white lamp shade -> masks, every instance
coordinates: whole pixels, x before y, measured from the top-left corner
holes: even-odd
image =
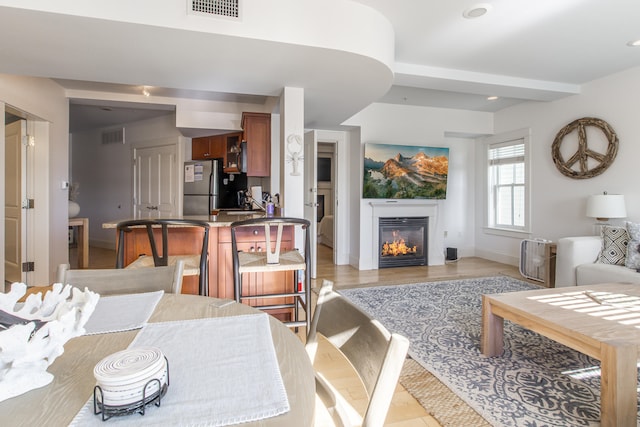
[[[599,195],[595,195],[589,196],[587,203],[587,217],[597,218],[599,220],[603,220],[605,221],[611,218],[623,218],[627,216],[625,203],[623,195],[611,194],[601,194]]]

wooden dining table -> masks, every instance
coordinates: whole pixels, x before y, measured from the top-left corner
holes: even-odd
[[[0,424],[4,426],[67,426],[92,396],[95,383],[93,367],[107,355],[128,348],[140,330],[131,331],[88,335],[73,338],[64,345],[64,352],[47,370],[55,376],[53,382],[46,386],[0,402]],[[269,325],[280,371],[291,410],[281,415],[243,424],[241,426],[313,426],[315,398],[315,384],[313,368],[299,337],[277,319],[269,316]],[[193,295],[164,294],[158,303],[148,323],[235,316],[259,313],[255,308],[229,301]],[[136,422],[144,424],[144,418],[138,418]]]

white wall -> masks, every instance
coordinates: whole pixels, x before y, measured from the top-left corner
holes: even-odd
[[[102,229],[102,223],[133,218],[132,198],[133,194],[133,148],[174,144],[178,146],[178,153],[184,153],[185,140],[175,127],[175,114],[170,114],[161,117],[123,125],[125,129],[125,144],[115,144],[101,145],[100,129],[74,133],[72,137],[72,181],[80,184],[80,193],[77,201],[82,209],[79,216],[90,218],[90,241],[92,245],[113,249],[116,241],[114,229]]]
[[[459,248],[459,256],[469,256],[474,254],[474,218],[475,196],[472,190],[475,178],[474,163],[476,142],[469,138],[454,137],[446,135],[484,135],[493,133],[493,115],[489,113],[435,108],[385,104],[373,104],[348,120],[345,124],[360,127],[360,143],[378,143],[448,147],[450,157],[448,187],[446,200],[437,201],[438,209],[437,235],[428,238],[435,239],[439,248],[450,246]],[[351,226],[359,230],[359,247],[353,248],[351,264],[361,269],[371,269],[374,264],[371,253],[373,243],[372,228],[372,209],[368,201],[361,198],[363,159],[363,150],[361,145],[351,151],[352,157],[349,162],[352,169],[350,186],[355,193],[351,199],[355,201],[359,212]],[[442,264],[444,260],[444,253],[429,254],[429,265]],[[448,237],[444,237],[445,230]]]
[[[527,103],[505,109],[495,114],[495,133],[501,133],[523,128],[531,128],[532,192],[532,236],[556,240],[561,237],[594,234],[594,220],[585,216],[586,200],[589,195],[604,192],[625,194],[628,220],[640,221],[640,199],[637,174],[637,165],[640,158],[640,133],[638,125],[640,109],[640,66],[584,85],[581,94],[549,103]],[[597,117],[609,123],[617,134],[619,139],[618,155],[612,165],[602,174],[594,178],[578,180],[569,178],[561,174],[554,165],[551,153],[551,146],[558,131],[574,120],[584,117]],[[489,258],[504,261],[510,258],[512,263],[517,263],[519,239],[486,235],[480,226],[476,229],[476,246],[483,251],[482,255]],[[476,211],[482,212],[484,199],[480,196],[476,201]],[[477,165],[478,181],[482,180],[483,166]]]
[[[4,0],[2,5],[7,6],[131,23],[184,30],[227,35],[247,38],[341,50],[375,58],[391,66],[394,60],[394,45],[393,28],[388,19],[374,8],[355,2],[339,0],[326,0],[322,2],[301,2],[297,0],[244,0],[241,4],[241,25],[234,19],[218,19],[213,22],[207,14],[195,14],[185,13],[186,5],[184,0],[140,0],[133,2],[126,0],[113,0],[103,3],[66,1],[51,2],[14,0]],[[324,26],[317,23],[332,22],[332,31],[324,31]],[[359,31],[353,31],[354,22]]]
[[[36,157],[35,177],[36,235],[36,284],[43,285],[49,284],[54,280],[57,264],[68,262],[67,239],[68,191],[60,188],[60,183],[67,180],[68,172],[68,103],[62,88],[51,80],[0,74],[0,101],[27,113],[39,124],[35,127],[36,135],[35,147]],[[1,139],[4,148],[4,132]],[[0,179],[4,182],[4,172]],[[4,161],[0,167],[4,170]]]
[[[301,150],[301,157],[304,158],[304,88],[285,87],[281,95],[280,106],[280,132],[278,145],[281,147],[279,159],[271,159],[280,163],[280,181],[282,209],[285,216],[303,218],[305,198],[304,187],[304,162],[301,158],[296,166],[298,171],[294,173],[294,163],[288,150]],[[289,140],[290,136],[298,136],[302,147],[298,147],[294,141],[288,149]],[[296,241],[301,241],[299,236]]]

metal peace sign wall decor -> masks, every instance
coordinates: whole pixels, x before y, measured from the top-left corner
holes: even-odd
[[[616,156],[619,142],[616,133],[608,123],[600,119],[587,117],[573,121],[560,130],[556,136],[552,146],[552,156],[555,164],[559,171],[566,176],[576,179],[585,179],[594,177],[604,172],[613,162]],[[608,143],[605,154],[598,152],[589,147],[587,139],[587,127],[594,127],[603,132]],[[578,139],[578,147],[576,152],[569,158],[565,160],[560,150],[564,137],[577,129]]]

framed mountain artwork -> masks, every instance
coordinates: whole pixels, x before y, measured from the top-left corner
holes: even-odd
[[[420,146],[399,145],[366,143],[364,149],[363,198],[379,199],[446,199],[449,153],[449,148]]]

